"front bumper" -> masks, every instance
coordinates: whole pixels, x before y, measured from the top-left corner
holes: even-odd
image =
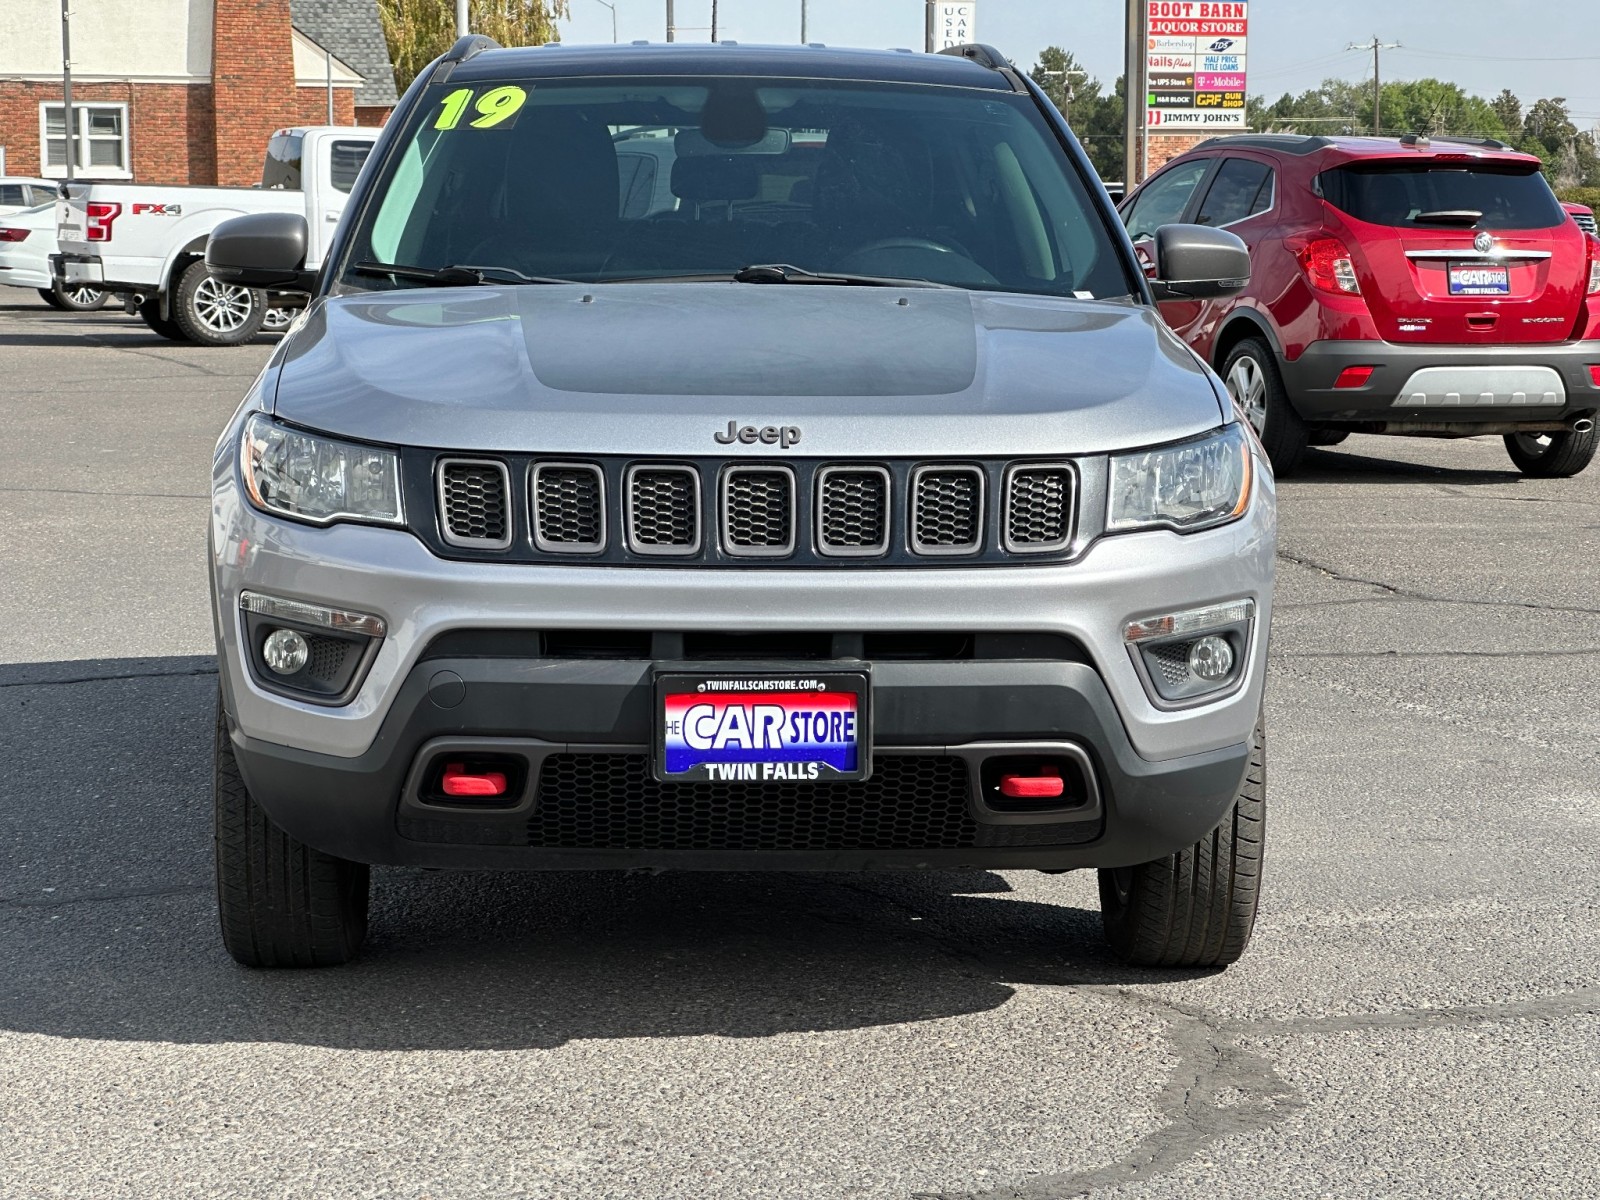
[[[1588,369],[1600,361],[1600,341],[1450,346],[1359,340],[1314,342],[1297,360],[1280,363],[1285,384],[1299,414],[1314,421],[1385,422],[1427,421],[1467,425],[1522,421],[1559,420],[1576,414],[1600,411],[1600,391]],[[1519,369],[1523,376],[1551,380],[1565,393],[1553,403],[1541,403],[1545,393],[1517,395],[1496,380],[1517,380]],[[1368,383],[1358,388],[1335,388],[1335,382],[1347,367],[1374,366]],[[1414,401],[1411,394],[1419,390],[1429,393],[1428,402]],[[1453,391],[1460,402],[1448,402]],[[1495,398],[1485,403],[1485,393]]]
[[[317,528],[269,519],[242,502],[228,437],[214,471],[211,543],[215,619],[224,698],[236,754],[254,795],[282,827],[313,846],[359,861],[466,867],[652,866],[805,868],[1114,866],[1146,861],[1196,841],[1228,811],[1245,768],[1262,701],[1274,566],[1275,518],[1270,471],[1259,462],[1251,511],[1235,524],[1190,536],[1161,531],[1102,538],[1074,563],[902,570],[864,564],[839,569],[614,567],[462,562],[439,559],[407,531],[346,524]],[[650,658],[602,659],[549,656],[534,633],[593,630],[650,632],[1055,634],[1071,654],[943,661],[872,660],[875,754],[959,755],[990,743],[1068,744],[1093,761],[1100,808],[1022,836],[979,830],[973,844],[941,849],[778,850],[581,848],[528,843],[528,813],[462,815],[412,812],[407,784],[441,738],[510,739],[535,760],[554,753],[645,754],[650,737]],[[239,593],[245,590],[381,616],[388,629],[351,701],[332,707],[291,699],[259,687],[244,659]],[[1255,619],[1239,687],[1221,700],[1175,711],[1153,704],[1121,638],[1127,621],[1236,599],[1254,600]],[[856,666],[812,660],[807,671]],[[460,653],[463,634],[479,648]]]

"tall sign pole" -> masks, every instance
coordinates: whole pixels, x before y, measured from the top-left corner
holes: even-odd
[[[1148,13],[1145,0],[1126,0],[1125,65],[1124,180],[1125,191],[1130,194],[1141,178],[1143,136],[1146,118],[1147,85],[1146,81]]]
[[[66,154],[66,177],[70,182],[74,177],[74,168],[76,156],[76,124],[72,96],[70,41],[70,15],[68,0],[61,0],[63,71],[64,126]]]
[[[470,31],[469,0],[456,0],[456,15],[457,37],[465,37]]]
[[[666,0],[666,42],[675,42],[676,25],[675,21],[674,0]]]

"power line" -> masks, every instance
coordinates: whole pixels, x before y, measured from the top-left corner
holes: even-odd
[[[1359,44],[1353,43],[1346,47],[1347,51],[1360,50],[1364,51],[1371,50],[1373,57],[1373,83],[1374,105],[1373,124],[1374,134],[1381,136],[1381,100],[1380,55],[1382,50],[1401,48],[1400,43],[1383,44],[1375,34],[1370,44]]]

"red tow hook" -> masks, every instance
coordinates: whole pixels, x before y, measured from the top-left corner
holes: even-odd
[[[1064,782],[1059,769],[1053,766],[1043,766],[1034,775],[1005,774],[1000,777],[1000,793],[1006,797],[1023,799],[1055,798],[1064,795]]]
[[[463,763],[447,763],[442,776],[441,785],[444,794],[453,797],[501,797],[507,792],[507,777],[504,772],[496,771],[469,772]]]

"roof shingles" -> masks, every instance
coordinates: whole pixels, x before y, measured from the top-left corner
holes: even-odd
[[[291,0],[291,16],[294,27],[362,75],[365,83],[356,90],[355,103],[359,106],[393,106],[398,100],[391,63],[376,0]]]

